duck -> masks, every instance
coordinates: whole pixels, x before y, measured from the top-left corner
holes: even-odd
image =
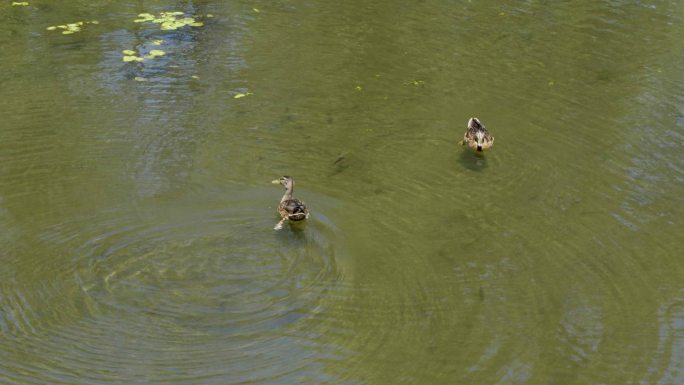
[[[276,230],[282,229],[284,223],[288,221],[291,222],[301,222],[308,218],[309,218],[309,211],[304,202],[292,197],[295,183],[292,177],[288,176],[283,176],[278,179],[272,181],[272,183],[282,185],[286,190],[277,208],[277,211],[281,218],[274,228]]]
[[[488,131],[478,118],[474,117],[469,119],[467,131],[465,132],[462,144],[467,145],[473,150],[477,152],[481,152],[490,148],[491,148],[494,142],[494,138]]]

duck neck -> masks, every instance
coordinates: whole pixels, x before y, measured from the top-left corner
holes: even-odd
[[[281,202],[283,202],[291,199],[292,197],[293,192],[294,188],[294,183],[291,183],[286,186],[285,187],[286,189],[285,193],[281,199]]]

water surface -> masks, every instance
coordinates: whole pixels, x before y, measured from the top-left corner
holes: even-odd
[[[684,199],[684,11],[679,2],[582,1],[563,4],[532,0],[509,5],[493,1],[427,2],[138,2],[74,1],[66,3],[31,1],[29,6],[0,5],[2,59],[0,86],[0,382],[8,384],[684,384],[684,266],[682,262]],[[296,178],[296,195],[309,205],[313,215],[304,227],[273,231],[281,188],[268,183],[284,173]],[[497,139],[491,152],[479,157],[458,145],[470,116],[478,116]],[[132,22],[140,12],[181,11],[202,19],[205,26],[163,31],[158,24]],[[124,64],[122,51],[158,49],[166,56]],[[86,20],[99,21],[70,36],[45,29],[49,26]]]

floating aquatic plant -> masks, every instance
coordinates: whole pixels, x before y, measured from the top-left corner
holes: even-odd
[[[239,93],[233,96],[235,99],[239,99],[253,94],[249,92],[245,92],[247,93]]]
[[[121,59],[125,62],[131,62],[133,61],[140,62],[144,61],[144,58],[136,56],[137,55],[126,55]]]
[[[127,50],[129,49],[121,51],[123,55],[122,60],[125,62],[141,62],[145,59],[153,59],[157,57],[166,55],[165,51],[158,49],[153,49],[148,51],[146,55],[142,56],[137,56],[139,52],[132,50]],[[161,40],[156,40],[151,42],[152,45],[160,45],[164,42]]]
[[[99,22],[95,20],[91,21],[81,21],[62,25],[50,26],[45,29],[52,31],[56,30],[61,29],[63,34],[67,35],[79,32],[83,29],[83,27],[89,24],[99,24]]]
[[[11,6],[27,6],[30,4],[27,2],[12,2]]]
[[[152,59],[158,56],[162,56],[166,54],[163,50],[150,50],[146,56],[144,57],[147,59]]]
[[[135,19],[134,22],[139,23],[151,22],[160,24],[160,30],[175,30],[185,26],[200,27],[204,25],[204,23],[196,20],[196,17],[186,16],[184,12],[176,11],[170,12],[161,12],[158,16],[148,13],[142,13],[138,15],[138,19]],[[213,17],[208,15],[205,17]]]

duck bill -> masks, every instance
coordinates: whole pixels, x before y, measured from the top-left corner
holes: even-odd
[[[280,180],[278,179],[271,181],[272,184],[280,184]]]

